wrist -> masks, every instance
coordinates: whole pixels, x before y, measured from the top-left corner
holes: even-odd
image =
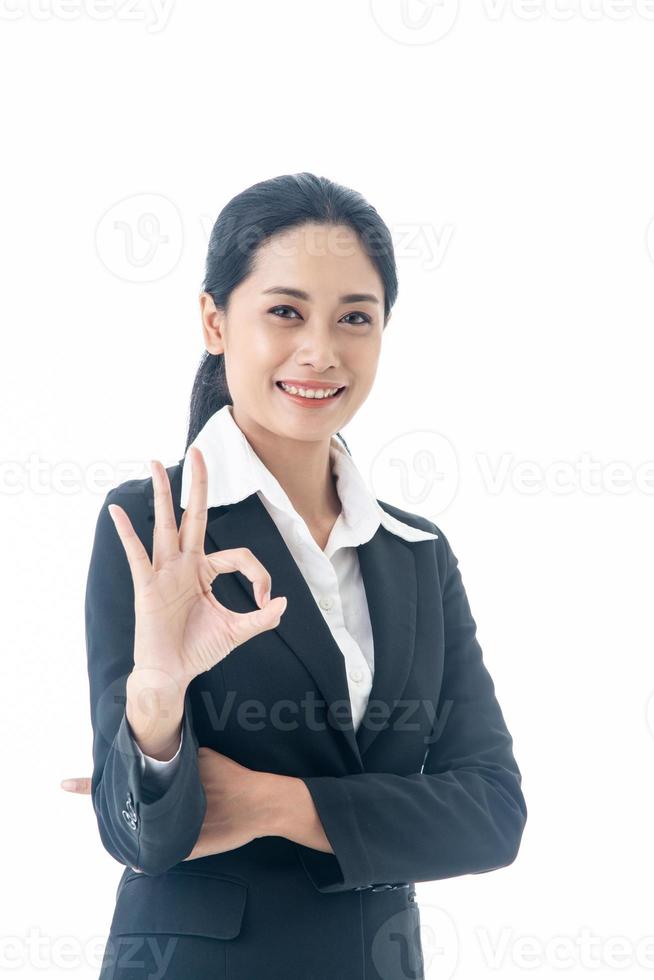
[[[174,703],[179,700],[183,702],[187,688],[196,675],[192,676],[179,669],[171,670],[156,663],[148,663],[148,658],[140,655],[135,648],[134,662],[131,672],[128,676],[127,683],[132,689],[139,691],[143,690],[156,692],[161,699]]]
[[[184,699],[185,691],[178,683],[163,684],[160,676],[152,676],[157,673],[147,669],[136,669],[128,678],[126,684],[126,718],[131,735],[144,754],[161,761],[169,761],[175,754],[179,746],[184,709]]]
[[[267,772],[257,772],[257,778],[255,783],[253,812],[256,837],[271,836],[286,836],[290,823],[290,816],[293,812],[299,780],[294,777]]]
[[[334,853],[332,846],[326,835],[312,796],[304,780],[298,777],[284,776],[275,776],[274,781],[269,784],[268,797],[269,803],[268,834],[284,837],[295,843],[328,853]]]

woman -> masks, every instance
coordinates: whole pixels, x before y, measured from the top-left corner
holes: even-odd
[[[456,557],[440,527],[371,496],[339,434],[369,395],[398,284],[390,232],[377,213],[358,193],[305,172],[260,182],[229,201],[213,226],[200,302],[205,353],[194,384],[185,457],[167,469],[153,460],[152,478],[130,480],[109,491],[98,518],[85,595],[94,767],[90,788],[103,846],[124,866],[100,977],[119,978],[365,980],[424,976],[415,883],[505,867],[516,858],[527,814],[510,736],[481,653]]]

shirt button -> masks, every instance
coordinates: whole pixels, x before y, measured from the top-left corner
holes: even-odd
[[[327,611],[331,610],[334,604],[334,599],[330,597],[326,596],[327,597],[321,597],[319,601],[319,605],[323,610]]]
[[[354,668],[349,671],[349,675],[352,680],[356,683],[360,683],[363,679],[363,671],[359,668]]]

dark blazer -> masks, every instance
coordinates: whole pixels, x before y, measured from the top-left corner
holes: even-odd
[[[98,517],[88,576],[85,607],[93,737],[92,799],[103,847],[125,867],[119,885],[100,977],[181,980],[416,980],[424,976],[415,883],[490,871],[514,862],[528,815],[511,741],[482,653],[456,558],[441,528],[422,517],[379,501],[396,518],[439,536],[410,544],[382,527],[357,550],[373,628],[375,673],[367,711],[356,734],[352,727],[344,659],[278,529],[255,493],[236,505],[208,508],[205,551],[248,546],[272,575],[272,596],[287,595],[288,605],[279,625],[236,648],[218,665],[194,679],[186,692],[180,765],[165,792],[147,785],[125,717],[125,682],[133,667],[134,597],[130,568],[106,504],[116,502],[126,510],[151,559],[154,515],[152,478],[129,480],[108,492]],[[280,837],[263,837],[230,851],[184,862],[199,834],[206,806],[196,755],[198,746],[208,746],[250,768],[300,777],[308,787],[334,854],[314,850]],[[243,612],[258,608],[250,582],[238,571],[216,577],[212,591],[226,607]],[[179,528],[182,460],[168,469]]]

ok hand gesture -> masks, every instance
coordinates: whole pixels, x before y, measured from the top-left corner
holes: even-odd
[[[249,548],[235,548],[205,554],[204,543],[207,518],[207,469],[201,450],[191,446],[192,481],[188,508],[184,511],[178,533],[168,475],[160,461],[152,460],[155,514],[152,564],[124,509],[114,503],[108,507],[126,553],[133,580],[135,600],[134,669],[152,671],[152,678],[160,677],[162,686],[170,683],[186,685],[196,676],[220,662],[236,647],[258,634],[277,626],[286,607],[286,597],[270,598],[271,576]],[[251,581],[260,609],[246,613],[235,612],[222,605],[213,594],[211,586],[217,574],[238,570]]]

